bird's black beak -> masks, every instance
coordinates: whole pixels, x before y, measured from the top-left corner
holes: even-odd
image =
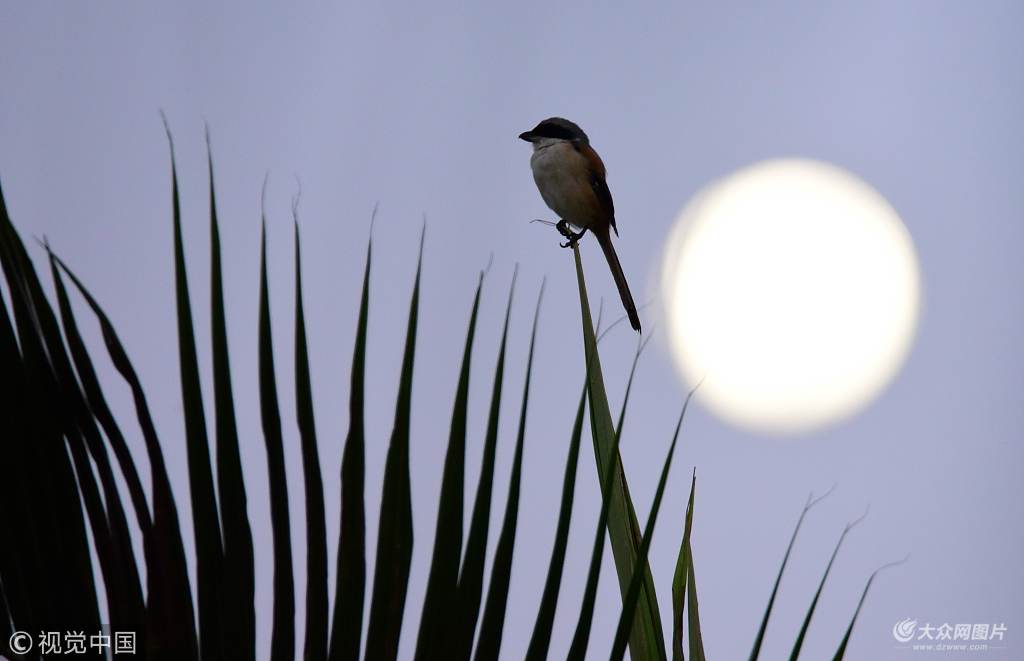
[[[532,143],[535,139],[535,135],[532,131],[528,131],[520,134],[519,139]]]

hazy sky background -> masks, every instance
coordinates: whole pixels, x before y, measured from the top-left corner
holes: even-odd
[[[367,476],[368,536],[375,543],[377,506],[421,221],[428,219],[413,409],[412,470],[416,542],[401,656],[412,654],[429,563],[439,479],[461,348],[477,274],[493,254],[474,357],[467,483],[475,485],[501,317],[514,264],[520,264],[494,503],[495,522],[503,511],[532,309],[542,277],[548,276],[526,449],[525,483],[503,658],[521,659],[533,622],[550,550],[572,414],[583,376],[577,296],[570,255],[534,217],[550,217],[533,184],[520,132],[556,113],[580,122],[607,163],[621,234],[617,249],[639,300],[653,297],[661,246],[679,209],[704,183],[763,158],[800,155],[836,163],[868,181],[895,206],[915,239],[926,294],[916,345],[896,381],[862,415],[824,431],[785,441],[736,430],[696,406],[688,417],[651,554],[665,624],[691,466],[699,471],[693,543],[706,650],[713,659],[746,658],[796,517],[809,492],[839,487],[805,522],[765,640],[764,659],[786,656],[843,524],[871,505],[869,518],[846,540],[807,638],[804,658],[832,656],[872,569],[911,552],[910,562],[876,580],[849,647],[849,658],[914,658],[895,649],[891,629],[896,620],[1007,624],[1006,659],[1024,654],[1024,526],[1019,505],[1024,411],[1023,317],[1020,303],[1024,152],[1024,5],[1013,2],[860,2],[841,7],[805,2],[738,8],[716,3],[676,3],[673,9],[539,3],[514,7],[316,3],[259,8],[250,3],[6,3],[0,5],[0,174],[12,217],[24,236],[45,235],[108,309],[145,383],[171,468],[183,523],[189,520],[174,313],[168,148],[157,111],[165,109],[175,133],[193,302],[204,376],[209,377],[208,231],[204,119],[212,131],[224,254],[230,347],[256,555],[258,644],[265,659],[270,636],[271,553],[265,455],[257,408],[256,337],[260,185],[267,170],[271,291],[296,549],[303,546],[302,483],[291,374],[293,295],[290,202],[300,175],[306,306],[321,457],[327,492],[330,582],[333,589],[341,444],[347,429],[348,374],[370,211],[379,200],[371,291]],[[623,441],[624,462],[642,521],[685,390],[660,337],[642,361]],[[592,451],[584,444],[569,558],[587,558],[600,502]],[[567,565],[551,658],[566,651],[586,574],[586,561]],[[604,570],[591,649],[599,659],[610,642],[620,606],[609,552]],[[612,406],[619,402],[636,338],[622,325],[602,347]],[[582,248],[592,296],[618,315],[618,302],[598,250],[589,240]],[[128,421],[133,419],[127,389],[107,370],[108,391]],[[295,552],[301,642],[305,555]],[[147,466],[136,434],[136,458]]]

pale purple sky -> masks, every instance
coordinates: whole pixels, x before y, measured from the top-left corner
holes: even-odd
[[[578,307],[571,258],[532,217],[549,217],[529,175],[528,148],[514,136],[550,114],[571,117],[585,128],[607,164],[621,232],[617,248],[639,299],[652,297],[660,250],[675,214],[700,186],[741,166],[770,157],[803,156],[834,162],[865,179],[892,202],[912,233],[922,266],[925,301],[916,344],[896,381],[863,414],[828,430],[784,442],[737,430],[696,406],[687,420],[652,550],[652,566],[668,630],[671,579],[692,465],[699,471],[693,541],[705,644],[711,659],[742,658],[748,653],[795,519],[809,491],[838,490],[809,517],[790,564],[764,645],[764,659],[787,656],[837,535],[870,502],[871,515],[846,541],[805,644],[805,659],[832,655],[872,569],[911,551],[911,562],[878,578],[849,647],[849,658],[915,658],[895,648],[890,628],[905,617],[936,623],[1007,623],[1006,649],[979,658],[1019,658],[1024,652],[1024,525],[1020,511],[1024,388],[1022,283],[1024,118],[1024,5],[1015,2],[858,2],[840,8],[810,1],[731,10],[718,3],[680,3],[672,11],[543,3],[504,8],[374,3],[257,8],[250,3],[181,2],[156,9],[143,3],[5,3],[0,10],[0,175],[13,219],[24,235],[45,235],[108,309],[145,383],[170,464],[183,522],[189,514],[174,321],[168,152],[158,113],[164,108],[175,132],[195,318],[209,399],[208,226],[203,120],[211,125],[221,215],[229,330],[243,457],[256,544],[258,641],[262,659],[269,653],[271,565],[265,455],[257,410],[256,333],[260,185],[267,170],[271,291],[296,547],[304,544],[301,474],[291,375],[292,275],[289,203],[300,175],[307,314],[333,579],[341,443],[347,428],[347,383],[369,214],[377,200],[368,375],[367,531],[372,545],[418,235],[424,212],[428,219],[411,449],[416,542],[401,656],[411,655],[429,564],[438,487],[457,370],[476,275],[492,255],[473,373],[467,479],[475,485],[501,316],[514,263],[520,265],[496,486],[491,544],[504,503],[532,307],[541,278],[548,277],[526,449],[525,483],[503,658],[519,659],[527,644],[549,556],[571,419],[582,376]],[[624,459],[642,521],[684,392],[662,338],[652,344],[641,367],[623,442]],[[552,659],[563,655],[572,633],[599,503],[592,453],[585,443]],[[619,613],[618,591],[607,553],[591,650],[603,658]],[[603,357],[613,407],[620,399],[635,339],[624,327],[606,339]],[[587,241],[583,251],[593,297],[617,303],[598,251]],[[108,369],[108,392],[127,421],[132,419],[128,394]],[[295,553],[301,641],[305,554]]]

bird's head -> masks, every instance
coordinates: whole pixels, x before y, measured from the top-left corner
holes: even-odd
[[[552,117],[542,121],[534,128],[519,135],[519,139],[529,142],[537,149],[559,142],[580,142],[585,144],[589,142],[587,135],[577,124],[560,117]]]

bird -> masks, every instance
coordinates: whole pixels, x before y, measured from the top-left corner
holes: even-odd
[[[606,169],[600,157],[590,144],[587,134],[576,123],[560,117],[551,117],[540,122],[531,130],[521,133],[518,138],[532,144],[531,170],[538,189],[546,205],[559,216],[558,229],[568,240],[562,247],[574,246],[589,231],[597,238],[607,261],[632,328],[640,333],[641,323],[626,278],[612,243],[611,232],[618,236],[612,196],[606,181]],[[578,232],[573,232],[570,227],[580,228]]]

